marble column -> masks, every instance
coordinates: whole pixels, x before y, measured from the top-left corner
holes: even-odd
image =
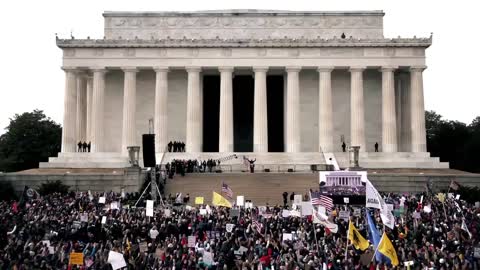
[[[423,82],[423,70],[427,67],[421,66],[423,67],[411,67],[410,70],[410,93],[411,103],[410,101],[411,109],[411,142],[412,152],[426,152],[426,140],[425,117],[424,103]]]
[[[121,151],[124,155],[128,154],[127,147],[130,146],[137,146],[136,137],[136,77],[138,70],[134,67],[126,67],[121,69],[124,71],[124,88],[123,111],[122,138],[122,144]]]
[[[318,152],[333,152],[333,119],[332,98],[331,73],[334,67],[318,67],[319,77],[319,148]]]
[[[64,112],[62,134],[62,139],[61,152],[76,152],[76,112],[76,106],[77,100],[76,93],[77,95],[76,86],[76,72],[75,68],[64,67],[62,68],[65,72],[65,79],[64,102]]]
[[[381,71],[382,73],[382,147],[381,151],[389,153],[398,151],[397,140],[396,120],[395,101],[394,74],[396,67],[382,67]]]
[[[166,152],[166,148],[168,143],[168,71],[169,71],[168,67],[155,67],[156,76],[155,95],[155,115],[154,119],[155,146],[155,153],[161,153]]]
[[[76,142],[80,141],[83,143],[86,139],[86,115],[87,111],[86,104],[86,86],[87,84],[85,74],[78,74],[76,81],[77,87],[76,85],[77,90],[76,111]]]
[[[286,152],[293,153],[300,152],[300,128],[299,95],[299,73],[302,67],[287,67],[287,115],[286,148]]]
[[[201,67],[188,67],[186,69],[188,74],[187,105],[187,115],[186,138],[186,152],[201,152],[201,145],[200,138],[199,134],[202,132],[200,124],[200,89],[199,91],[200,83],[200,75]]]
[[[410,104],[411,100],[410,96],[410,92],[409,73],[402,73],[398,75],[401,82],[401,103],[402,108],[401,127],[402,125],[401,134],[401,143],[403,152],[411,152],[411,115],[410,117],[411,111],[411,106]]]
[[[86,89],[87,95],[87,106],[86,125],[86,141],[87,143],[91,141],[91,136],[92,116],[92,104],[93,98],[92,100],[93,92],[93,78],[89,75],[87,78],[87,91]]]
[[[402,85],[399,74],[394,73],[395,81],[395,104],[396,120],[397,142],[397,151],[400,152],[405,152],[403,151],[402,140],[402,110],[405,110],[404,109],[402,105]]]
[[[219,129],[219,152],[234,152],[233,142],[234,144],[233,129],[233,96],[232,81],[233,67],[219,67],[220,75],[220,106]]]
[[[204,104],[203,100],[204,98],[203,79],[203,75],[201,72],[199,80],[200,87],[199,85],[199,94],[200,98],[199,103],[199,114],[200,118],[199,125],[201,128],[201,130],[199,134],[200,150],[200,152],[203,152],[203,135],[204,119],[203,115],[204,111]]]
[[[360,152],[366,152],[365,135],[364,101],[363,78],[363,72],[366,67],[351,67],[349,70],[351,74],[351,95],[350,99],[351,103],[350,106],[351,114],[350,121],[351,126],[350,130],[351,134],[351,146],[360,146]]]
[[[107,72],[105,68],[92,68],[93,76],[93,85],[92,108],[92,115],[91,138],[91,152],[104,152],[104,128],[105,130],[104,121],[105,85],[105,76]]]
[[[268,152],[268,128],[267,105],[267,88],[266,79],[268,67],[254,67],[253,69],[255,73],[254,92],[254,152]]]

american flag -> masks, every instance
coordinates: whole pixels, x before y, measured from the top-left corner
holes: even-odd
[[[221,188],[222,193],[223,193],[228,197],[231,199],[233,198],[233,191],[231,189],[226,183],[222,182],[222,190]]]
[[[318,205],[324,206],[326,210],[330,212],[333,207],[333,200],[329,197],[322,195],[318,192],[314,191],[315,192],[311,192],[310,196],[311,200],[311,204],[315,206]]]
[[[263,227],[263,224],[262,223],[258,221],[257,217],[253,216],[252,217],[252,225],[254,225],[255,226],[257,231],[260,235],[262,234],[261,231]]]

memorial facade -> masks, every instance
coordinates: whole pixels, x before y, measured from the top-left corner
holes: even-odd
[[[114,167],[126,162],[127,146],[141,145],[142,134],[149,132],[149,120],[152,120],[157,155],[169,158],[199,158],[220,157],[239,152],[259,159],[260,164],[325,164],[326,153],[343,164],[348,157],[342,151],[342,144],[361,147],[361,165],[368,167],[449,167],[426,153],[423,76],[426,67],[425,50],[432,44],[432,38],[385,38],[383,34],[383,11],[335,12],[313,12],[250,10],[227,10],[222,11],[178,12],[104,12],[104,39],[56,39],[57,46],[63,51],[63,69],[65,73],[65,89],[62,152],[42,167]],[[163,155],[170,140],[186,142],[186,152]],[[76,153],[78,141],[91,142],[91,153]],[[375,153],[376,142],[379,152]]]

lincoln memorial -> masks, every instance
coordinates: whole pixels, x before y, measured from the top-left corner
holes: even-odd
[[[234,153],[257,159],[258,165],[300,169],[312,164],[325,164],[333,160],[343,167],[348,164],[348,146],[360,146],[360,166],[370,168],[448,168],[448,164],[430,156],[426,149],[423,76],[426,66],[425,50],[432,44],[432,37],[385,37],[383,33],[383,11],[316,12],[255,10],[220,10],[191,12],[104,12],[104,38],[82,37],[56,38],[56,44],[63,52],[63,70],[65,77],[62,152],[39,166],[53,168],[111,168],[129,166],[127,146],[142,146],[142,134],[154,133],[157,162],[180,158],[204,159],[225,157]],[[185,142],[186,152],[165,153],[169,141]],[[79,141],[91,143],[91,153],[76,152]],[[231,159],[226,164],[242,164],[242,159]]]

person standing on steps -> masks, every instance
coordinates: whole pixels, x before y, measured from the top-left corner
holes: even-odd
[[[288,192],[284,191],[286,192],[283,192],[282,197],[283,195],[284,208],[288,207],[287,206]]]
[[[342,144],[342,151],[345,152],[346,152],[346,145],[344,141]]]
[[[376,142],[374,146],[375,150],[375,152],[380,152],[378,150],[379,146],[378,142]]]

